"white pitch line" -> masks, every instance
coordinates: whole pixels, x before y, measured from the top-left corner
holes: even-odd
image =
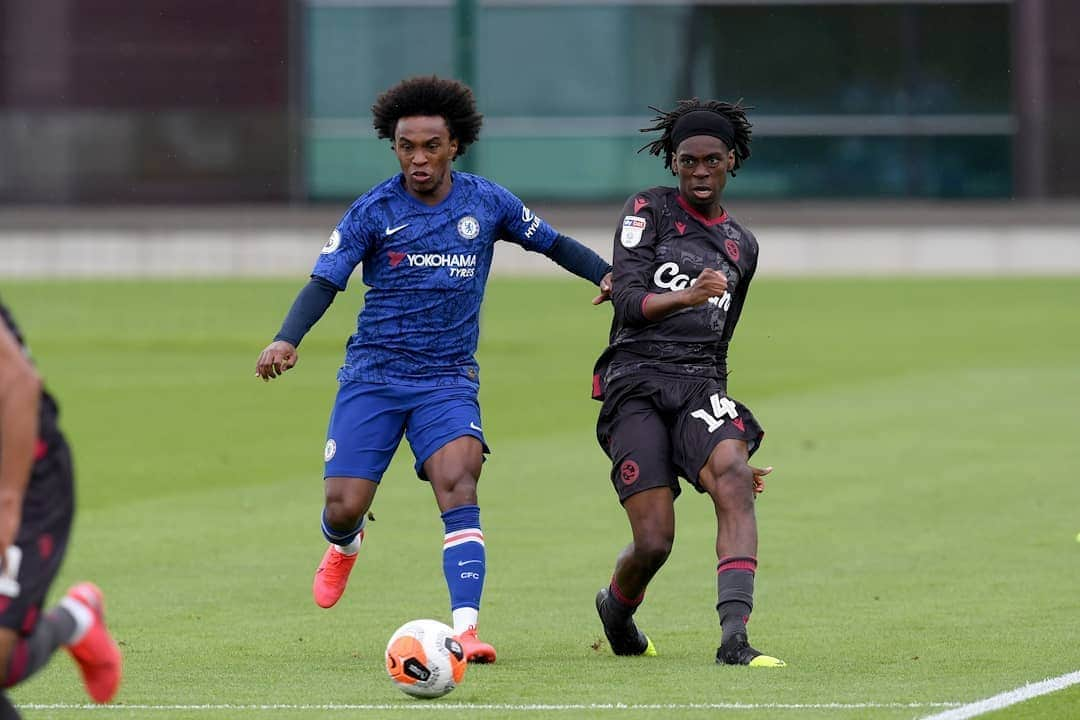
[[[1009,691],[969,704],[923,718],[922,720],[964,720],[997,710],[1043,695],[1067,688],[1072,685],[1080,683],[1080,670],[1068,674],[1034,683],[1030,683],[1019,688]]]
[[[806,704],[769,703],[649,704],[599,703],[587,704],[490,704],[423,702],[396,704],[200,704],[178,705],[122,704],[108,705],[86,704],[22,704],[17,707],[27,710],[121,711],[125,710],[160,711],[258,710],[325,711],[355,710],[366,711],[400,710],[408,712],[478,710],[513,711],[650,710],[805,710],[908,709],[956,707],[958,702],[868,703],[828,703]]]

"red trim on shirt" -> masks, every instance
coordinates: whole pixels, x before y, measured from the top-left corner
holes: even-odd
[[[645,315],[645,308],[648,300],[656,294],[654,293],[647,293],[643,298],[641,302],[641,310],[643,315]]]
[[[722,215],[717,218],[711,219],[707,218],[689,204],[680,193],[677,197],[678,204],[689,214],[703,224],[709,227],[725,222],[729,219],[726,210],[723,211]]]
[[[47,454],[48,450],[48,446],[45,440],[38,438],[35,445],[34,460],[35,462],[43,459]]]

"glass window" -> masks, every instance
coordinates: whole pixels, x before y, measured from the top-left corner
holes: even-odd
[[[470,167],[534,199],[620,199],[643,186],[672,181],[654,157],[635,154],[647,138],[638,132],[651,118],[650,105],[668,108],[681,97],[745,98],[758,122],[753,158],[731,187],[731,193],[751,197],[950,197],[1007,196],[1011,191],[1010,9],[1007,3],[952,4],[696,5],[489,3],[477,0],[475,91],[486,120],[480,143],[469,152]],[[449,3],[392,7],[332,4],[308,6],[309,188],[313,198],[352,197],[397,169],[392,154],[370,131],[369,108],[378,93],[409,74],[452,74],[454,53],[453,6]]]
[[[930,5],[720,6],[696,6],[687,23],[680,83],[681,94],[743,98],[768,114],[804,114],[1007,113],[1010,107],[1009,64],[1009,5],[997,4]]]
[[[352,118],[369,128],[370,108],[378,94],[402,79],[414,75],[452,75],[453,41],[451,7],[429,6],[390,7],[333,5],[308,7],[306,44],[307,52],[308,114],[314,117]]]
[[[848,136],[844,137],[765,137],[754,143],[752,156],[738,176],[729,183],[727,192],[732,196],[769,198],[912,197],[970,198],[977,197],[1008,197],[1011,192],[1011,138],[1006,136],[890,137]]]

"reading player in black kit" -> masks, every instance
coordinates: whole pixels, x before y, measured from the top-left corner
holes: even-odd
[[[65,555],[74,509],[73,473],[69,447],[59,427],[57,404],[43,388],[39,375],[27,357],[21,334],[4,305],[0,302],[0,688],[7,689],[20,683],[47,664],[58,647],[65,647],[80,669],[88,694],[99,704],[113,699],[121,679],[122,658],[104,623],[102,592],[91,582],[75,584],[55,606],[45,611],[44,599]],[[0,720],[16,720],[20,714],[0,689]]]
[[[661,157],[678,180],[678,188],[654,187],[629,198],[614,242],[613,299],[615,310],[609,345],[596,363],[593,396],[603,402],[597,424],[598,441],[612,461],[611,480],[630,521],[633,541],[618,555],[611,583],[597,594],[596,605],[609,643],[616,655],[656,655],[653,644],[632,620],[649,583],[672,551],[675,525],[674,502],[680,492],[679,475],[712,499],[717,521],[717,607],[722,629],[717,663],[777,668],[785,663],[749,646],[746,625],[752,610],[757,547],[754,500],[771,468],[751,468],[748,460],[761,444],[764,432],[749,410],[727,395],[727,349],[742,310],[757,265],[758,245],[754,236],[725,212],[720,200],[727,180],[750,155],[751,126],[741,105],[695,99],[680,101],[671,112],[658,111],[655,124],[642,132],[661,131],[660,138],[642,148]]]

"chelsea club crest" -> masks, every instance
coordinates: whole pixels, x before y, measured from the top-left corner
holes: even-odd
[[[475,217],[468,215],[459,220],[457,226],[457,230],[460,236],[468,241],[476,238],[481,230],[478,222]]]

